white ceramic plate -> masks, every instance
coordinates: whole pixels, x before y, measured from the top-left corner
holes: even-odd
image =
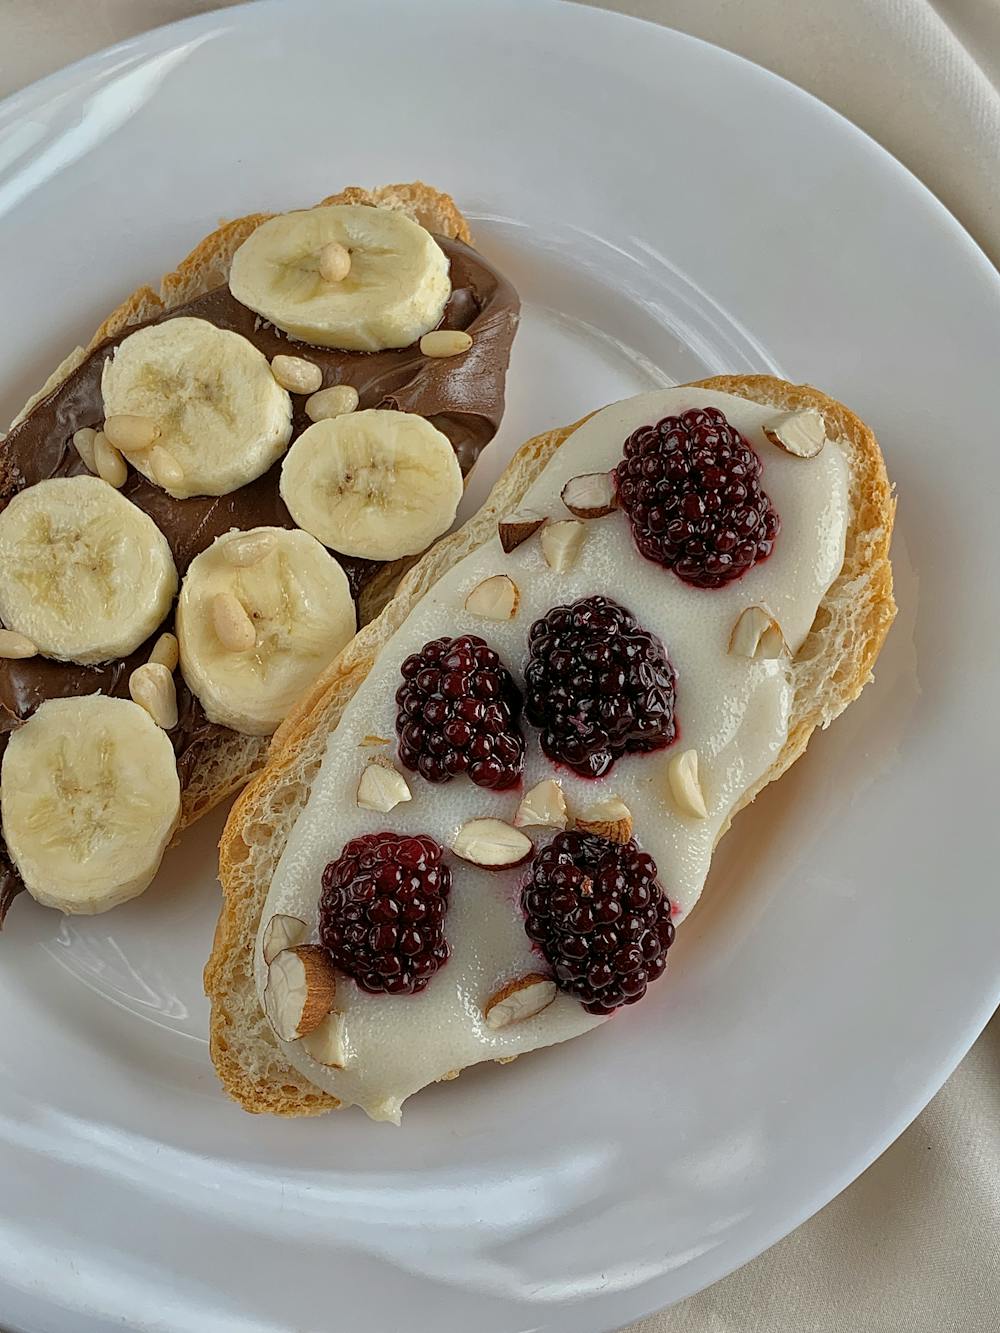
[[[836,114],[764,71],[678,34],[565,4],[431,2],[346,5],[301,1],[227,9],[130,42],[49,79],[0,107],[0,271],[3,295],[3,407],[9,416],[70,346],[131,288],[167,269],[223,215],[306,204],[342,185],[422,178],[452,190],[473,218],[481,246],[517,282],[525,302],[502,433],[482,464],[474,501],[521,438],[651,384],[724,370],[767,369],[815,382],[853,406],[878,429],[901,500],[894,556],[901,613],[879,665],[878,683],[726,837],[701,906],[681,933],[668,976],[640,1007],[589,1037],[503,1070],[478,1070],[412,1101],[401,1132],[354,1114],[300,1123],[247,1117],[221,1095],[208,1059],[200,971],[217,911],[213,853],[222,818],[210,818],[170,854],[156,888],[108,917],[65,921],[20,899],[0,943],[0,1284],[2,1318],[33,1333],[84,1333],[125,1327],[183,1333],[285,1333],[290,1330],[597,1333],[693,1292],[773,1242],[843,1188],[918,1112],[974,1039],[998,998],[1000,907],[995,861],[997,624],[1000,619],[996,397],[1000,283],[962,229],[908,173]]]

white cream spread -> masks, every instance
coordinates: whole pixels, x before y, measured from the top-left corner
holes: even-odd
[[[776,619],[793,654],[801,644],[826,591],[842,566],[848,514],[848,467],[835,441],[810,461],[791,456],[765,439],[762,428],[777,412],[739,398],[685,387],[654,391],[607,407],[582,426],[555,456],[518,506],[558,518],[568,517],[559,495],[571,476],[610,469],[620,460],[624,439],[638,427],[697,406],[718,406],[764,460],[762,483],[782,519],[772,556],[726,588],[701,591],[637,554],[626,517],[620,512],[587,523],[587,538],[574,568],[558,574],[545,565],[537,535],[505,555],[496,536],[440,578],[385,647],[330,738],[323,765],[275,873],[262,917],[261,929],[277,911],[301,917],[315,931],[322,871],[352,837],[385,829],[430,835],[448,848],[459,825],[472,817],[491,816],[511,821],[524,790],[550,775],[561,780],[571,813],[612,794],[620,795],[634,816],[634,835],[657,862],[660,880],[681,921],[703,888],[716,836],[742,794],[768,769],[785,742],[792,692],[784,660],[749,660],[727,652],[732,627],[745,606],[763,604]],[[437,636],[473,633],[488,639],[521,685],[530,624],[555,605],[593,594],[609,595],[631,610],[645,628],[661,637],[677,673],[676,714],[682,739],[668,750],[620,759],[605,778],[593,783],[555,766],[542,754],[531,726],[523,724],[528,744],[523,788],[501,794],[480,789],[463,776],[439,787],[408,773],[413,799],[385,816],[356,807],[358,777],[373,751],[360,745],[367,735],[394,737],[395,695],[401,660]],[[524,934],[518,900],[525,869],[489,873],[449,855],[454,882],[445,926],[452,956],[419,996],[365,995],[346,976],[338,987],[337,1008],[345,1013],[346,1066],[341,1070],[320,1066],[297,1044],[281,1043],[288,1057],[313,1083],[376,1118],[398,1120],[403,1099],[434,1080],[479,1061],[520,1054],[576,1036],[603,1022],[563,993],[539,1015],[499,1032],[487,1029],[481,1008],[506,980],[547,968]],[[696,749],[709,817],[697,819],[678,813],[669,791],[666,766],[678,747]],[[521,592],[515,620],[496,624],[464,611],[465,597],[485,576],[507,572]],[[266,978],[258,939],[255,974],[260,995]],[[538,846],[549,834],[527,829]],[[654,986],[669,986],[669,969]]]

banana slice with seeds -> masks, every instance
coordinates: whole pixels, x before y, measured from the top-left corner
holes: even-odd
[[[0,617],[6,626],[28,637],[46,657],[86,664],[127,656],[152,634],[167,615],[178,584],[176,568],[165,537],[150,517],[100,478],[83,475],[42,481],[18,493],[0,514]]]
[[[301,433],[282,463],[280,493],[296,523],[330,548],[347,555],[378,560],[392,560],[422,551],[451,526],[463,493],[462,475],[452,446],[446,436],[417,414],[372,409],[319,421]]]
[[[234,254],[228,283],[233,297],[294,337],[320,346],[362,351],[408,347],[439,323],[451,293],[448,258],[428,231],[401,213],[360,205],[332,205],[274,216],[256,229]],[[335,245],[347,251],[351,261],[345,275],[337,278],[325,261]]]
[[[158,431],[153,445],[130,451],[125,441],[118,445],[134,468],[176,498],[225,495],[262,475],[281,457],[292,434],[292,408],[289,393],[277,383],[266,358],[246,338],[197,318],[180,317],[143,328],[125,338],[105,363],[101,380],[105,416],[149,423]]]
[[[211,720],[247,734],[270,735],[295,701],[356,633],[356,613],[346,575],[337,561],[307,532],[262,527],[251,532],[271,539],[260,543],[263,553],[249,566],[243,559],[250,534],[234,531],[224,535],[193,560],[183,581],[176,616],[182,674]],[[225,622],[218,613],[229,606],[251,621],[255,634],[246,647],[219,629]]]
[[[180,816],[180,787],[171,741],[144,709],[131,701],[93,695],[46,701],[9,739],[0,770],[0,809],[7,846],[30,894],[41,903],[69,913],[91,914],[104,911],[140,894],[153,878]]]

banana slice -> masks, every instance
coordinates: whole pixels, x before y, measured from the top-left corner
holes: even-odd
[[[248,534],[235,531],[225,534],[192,561],[182,585],[176,619],[182,675],[211,720],[250,735],[271,735],[296,699],[356,633],[356,614],[346,575],[337,561],[312,537],[305,532],[275,528],[257,528],[252,534],[268,534],[272,541],[259,543],[264,553],[249,566],[244,562]],[[236,640],[219,634],[229,621],[218,613],[229,608],[245,621],[247,615],[255,632],[248,647],[240,648]]]
[[[180,816],[180,786],[171,742],[146,711],[131,701],[93,695],[46,701],[9,739],[0,770],[0,810],[7,846],[30,894],[41,903],[73,914],[95,914],[141,894],[153,878]]]
[[[234,254],[228,287],[235,298],[292,336],[320,346],[363,351],[408,347],[439,323],[451,293],[448,259],[429,232],[401,213],[362,205],[333,205],[275,216],[256,229]],[[344,247],[350,256],[350,267],[344,277],[322,276],[330,270],[324,259],[332,247]]]
[[[0,617],[6,626],[28,637],[45,657],[88,664],[126,656],[136,649],[167,616],[178,585],[177,573],[167,541],[152,519],[102,479],[83,475],[44,480],[16,494],[0,515]]]
[[[329,547],[345,555],[389,561],[422,551],[451,526],[464,490],[461,473],[451,442],[425,419],[415,414],[373,409],[319,421],[301,433],[286,456],[281,471],[280,494],[296,523]]]
[[[266,472],[284,452],[293,430],[290,394],[277,383],[266,358],[246,338],[197,318],[180,317],[143,328],[124,339],[105,363],[101,380],[105,417],[136,417],[151,423],[158,430],[153,446],[130,451],[127,442],[119,444],[132,466],[175,498],[224,495],[243,486]]]

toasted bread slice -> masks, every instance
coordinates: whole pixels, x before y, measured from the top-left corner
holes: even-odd
[[[328,736],[384,646],[415,604],[443,573],[495,534],[499,517],[518,509],[522,497],[560,447],[572,449],[577,424],[537,436],[522,447],[498,481],[481,511],[456,533],[440,542],[411,569],[382,613],[357,636],[299,704],[273,738],[267,764],[235,804],[220,844],[223,905],[204,981],[211,1001],[211,1054],[226,1090],[249,1111],[291,1115],[315,1114],[337,1107],[337,1099],[309,1083],[284,1057],[259,1004],[254,982],[254,948],[261,914],[276,865],[321,764]],[[732,814],[749,804],[764,786],[778,777],[803,753],[814,729],[832,722],[871,678],[872,668],[895,613],[888,553],[895,505],[879,447],[871,430],[845,407],[810,386],[797,386],[766,376],[721,376],[699,382],[697,387],[740,396],[783,411],[813,407],[822,413],[829,437],[838,441],[850,466],[849,518],[843,567],[819,607],[809,634],[791,664],[794,697],[787,740],[771,769],[743,795]]]
[[[13,425],[24,419],[36,404],[53,391],[81,364],[92,347],[132,325],[154,318],[227,282],[232,257],[242,242],[272,214],[258,213],[223,223],[196,246],[175,270],[163,277],[158,292],[147,286],[136,289],[102,324],[87,347],[75,348],[15,418]],[[196,773],[183,790],[180,829],[187,826],[241,788],[263,761],[268,739],[232,732],[207,744]],[[470,244],[472,239],[467,222],[450,196],[420,182],[379,187],[371,191],[352,186],[322,200],[322,204],[366,204],[403,212],[434,233]],[[404,571],[413,563],[412,559],[385,564],[365,587],[358,607],[361,624],[371,620],[391,594]]]

